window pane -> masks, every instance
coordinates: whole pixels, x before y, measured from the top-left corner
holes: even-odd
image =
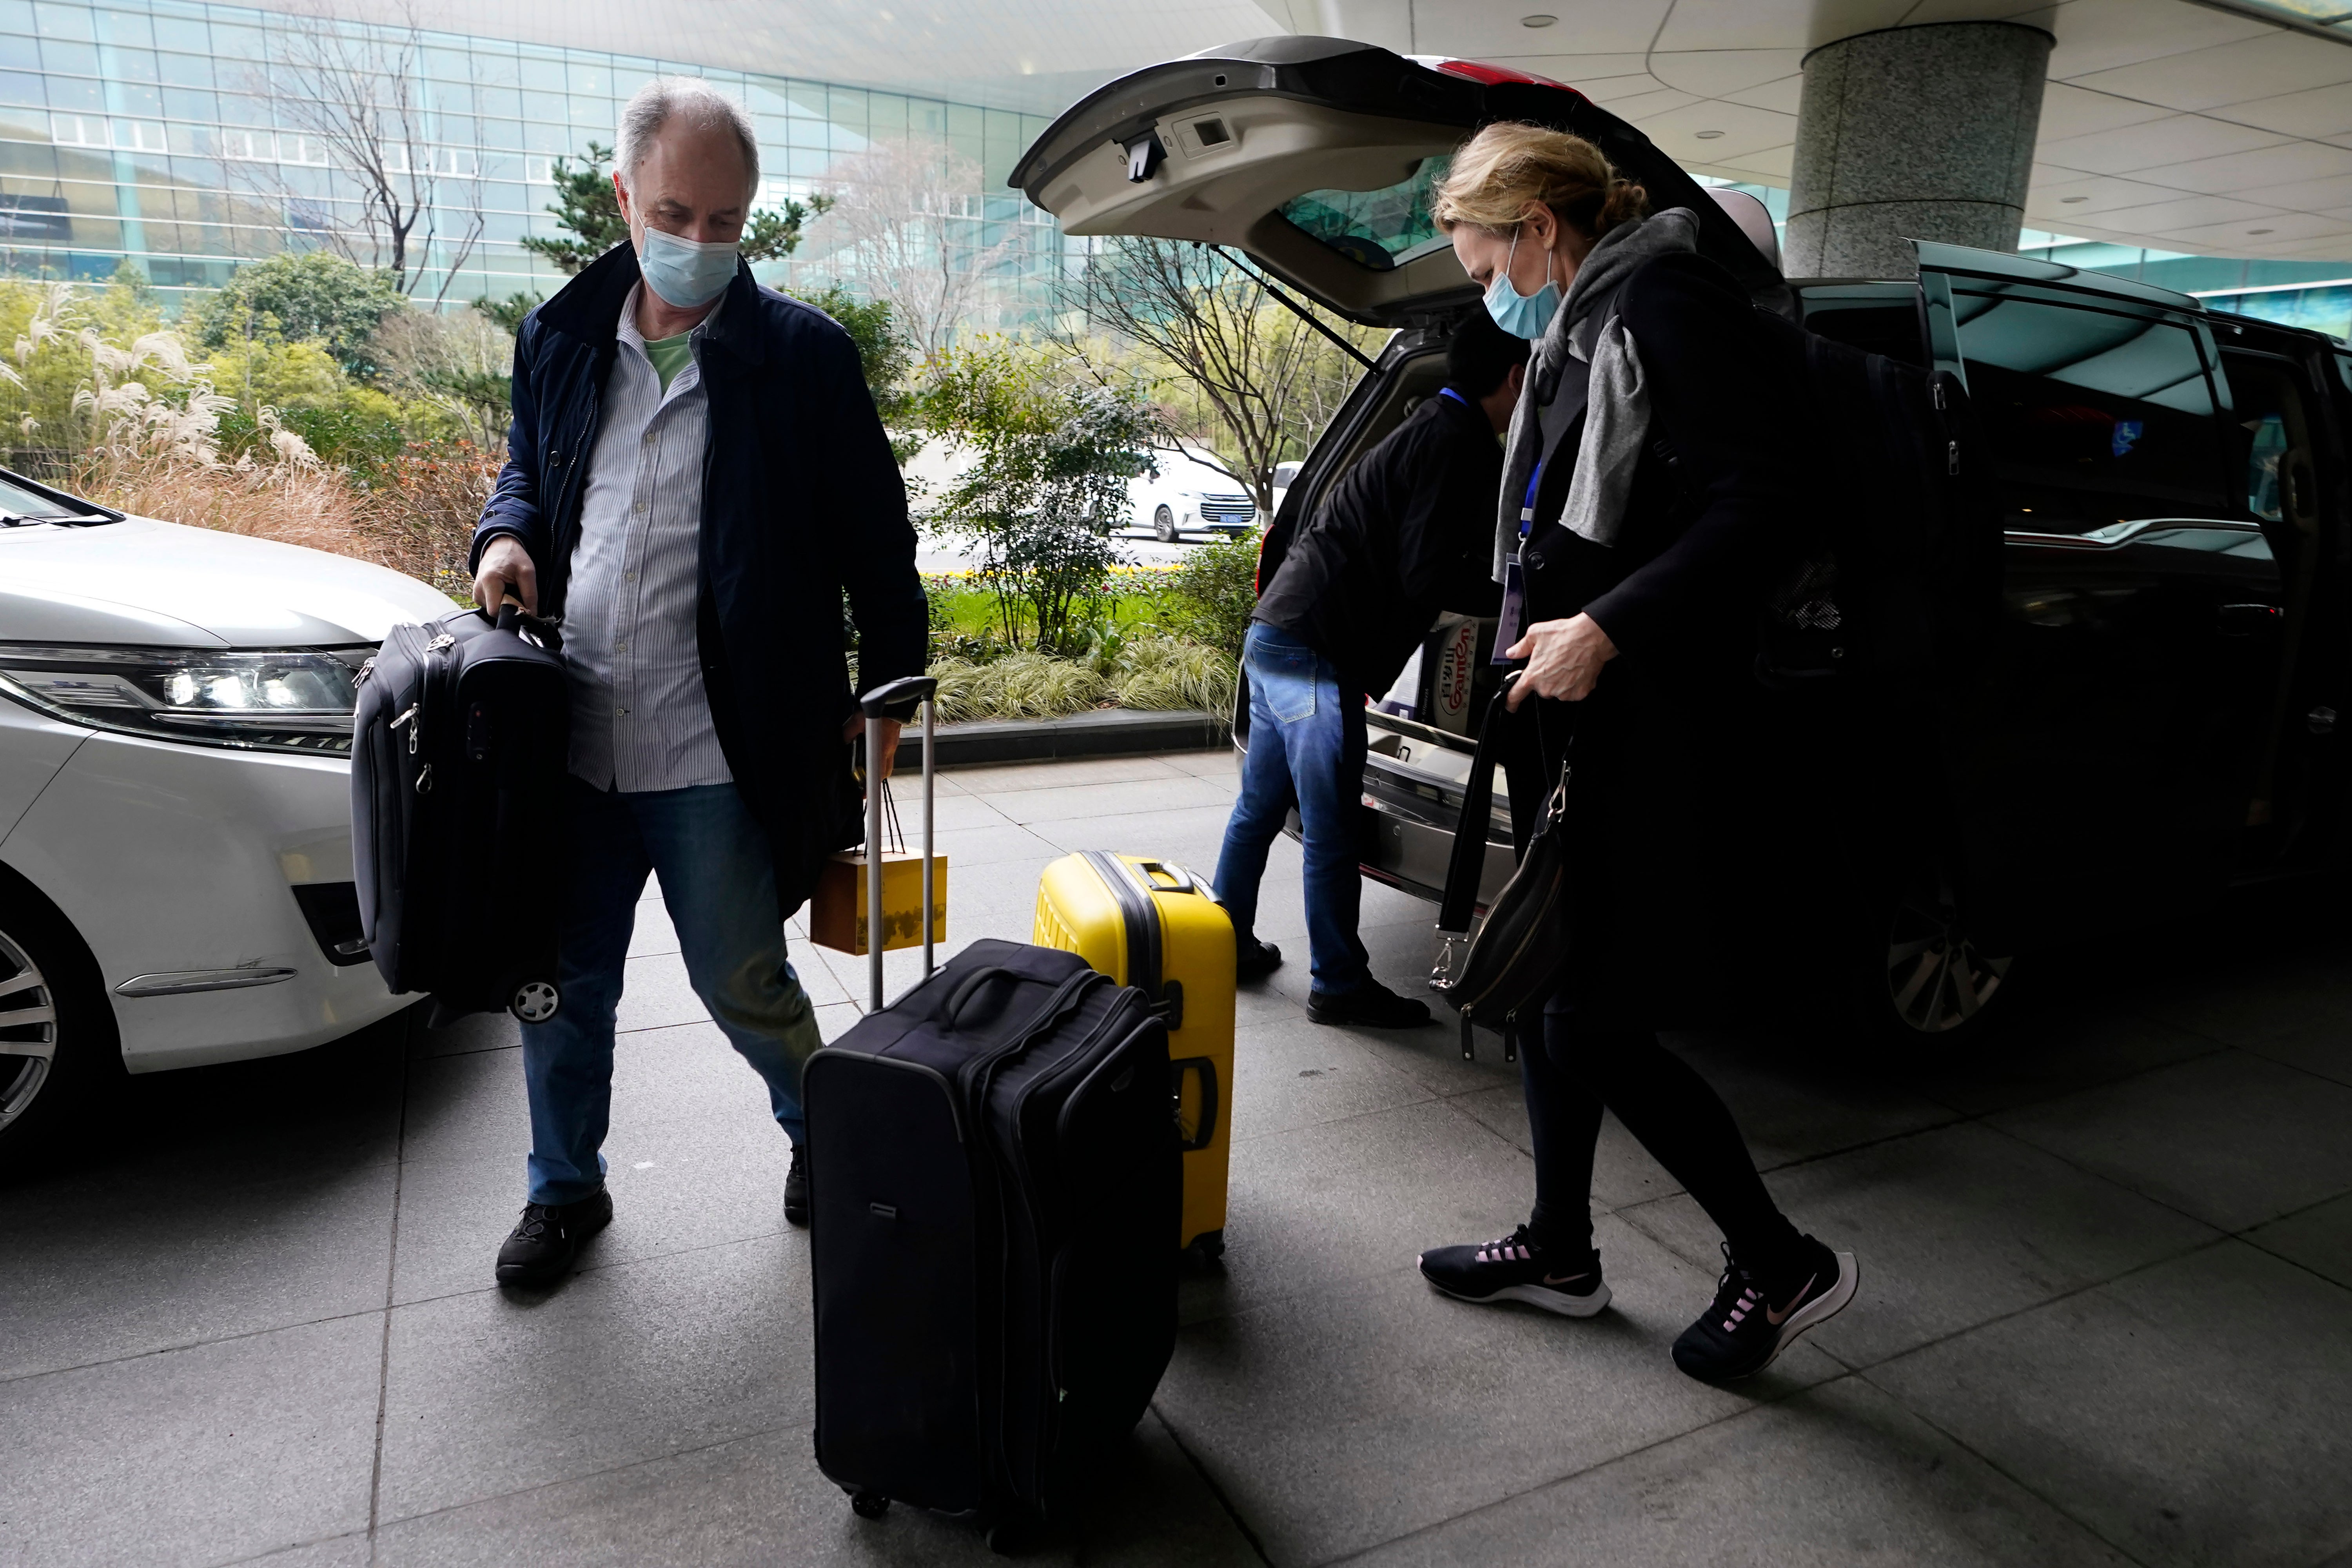
[[[2192,332],[2181,326],[2134,315],[1958,291],[1954,301],[1972,401],[1996,454],[2011,527],[2052,532],[2085,532],[2140,518],[2177,515],[2236,516],[2236,505],[2223,489],[2221,450],[2209,381]]]
[[[1370,269],[1386,270],[1445,247],[1449,242],[1437,226],[1432,213],[1433,185],[1450,165],[1449,156],[1424,158],[1412,175],[1395,184],[1370,192],[1320,190],[1307,192],[1283,204],[1277,210],[1283,217],[1329,247]],[[1208,139],[1225,135],[1222,122],[1211,120],[1195,122],[1181,133]]]

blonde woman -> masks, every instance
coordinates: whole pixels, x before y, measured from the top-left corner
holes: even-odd
[[[1611,1110],[1723,1230],[1727,1264],[1715,1301],[1673,1347],[1677,1366],[1708,1383],[1750,1375],[1853,1299],[1855,1260],[1800,1232],[1771,1202],[1724,1102],[1654,1032],[1678,981],[1709,962],[1693,917],[1734,897],[1709,847],[1709,824],[1723,821],[1757,615],[1767,584],[1796,554],[1799,496],[1790,413],[1800,387],[1801,340],[1755,309],[1729,275],[1696,253],[1697,218],[1681,207],[1648,216],[1643,190],[1621,179],[1591,142],[1537,126],[1489,125],[1461,149],[1437,195],[1436,215],[1496,322],[1537,344],[1510,430],[1497,529],[1496,575],[1522,584],[1524,635],[1507,651],[1526,662],[1512,704],[1535,706],[1554,763],[1573,733],[1574,952],[1520,1057],[1537,1167],[1532,1215],[1508,1237],[1423,1253],[1420,1266],[1435,1288],[1468,1300],[1519,1300],[1574,1318],[1599,1312],[1610,1300],[1589,1221],[1593,1153],[1603,1109]]]

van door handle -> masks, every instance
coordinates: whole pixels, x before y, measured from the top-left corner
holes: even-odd
[[[2217,619],[2219,634],[2227,637],[2242,637],[2276,628],[2283,621],[2283,607],[2267,604],[2226,604],[2219,607]]]

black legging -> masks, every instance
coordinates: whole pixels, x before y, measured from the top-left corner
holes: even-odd
[[[1594,1151],[1605,1106],[1694,1198],[1720,1229],[1743,1264],[1768,1271],[1794,1250],[1801,1236],[1771,1201],[1727,1106],[1698,1074],[1644,1029],[1591,1027],[1559,1003],[1545,1012],[1540,1037],[1522,1040],[1519,1053],[1535,1155],[1538,1202],[1530,1228],[1545,1246],[1588,1247]]]

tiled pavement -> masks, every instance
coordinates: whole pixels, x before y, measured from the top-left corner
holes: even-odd
[[[1604,1136],[1595,1201],[1616,1308],[1587,1323],[1444,1301],[1416,1280],[1414,1249],[1506,1229],[1528,1200],[1525,1121],[1510,1072],[1461,1062],[1445,1030],[1388,1036],[1314,1028],[1301,1017],[1302,963],[1244,994],[1227,1265],[1184,1285],[1185,1332],[1151,1416],[1107,1474],[1097,1505],[1039,1560],[1106,1563],[2352,1564],[2352,920],[2318,900],[2232,910],[2199,927],[2055,960],[2002,1034],[1970,1050],[1859,1059],[1758,1034],[1676,1037],[1732,1102],[1790,1212],[1864,1263],[1860,1300],[1751,1387],[1717,1392],[1675,1373],[1665,1348],[1712,1288],[1716,1240],[1700,1214],[1612,1123]],[[488,1260],[518,1203],[525,1121],[510,1026],[485,1019],[440,1034],[397,1024],[302,1057],[137,1080],[103,1140],[0,1197],[0,1563],[903,1564],[989,1561],[972,1532],[905,1510],[859,1521],[811,1462],[806,1240],[777,1214],[784,1152],[757,1091],[687,990],[659,901],[646,902],[635,944],[610,1152],[618,1216],[577,1279],[541,1299],[488,1289]],[[961,772],[941,781],[955,937],[1024,934],[1039,867],[1075,847],[1150,848],[1209,870],[1233,787],[1231,760],[1217,754]],[[1427,909],[1368,889],[1367,938],[1387,979],[1411,984],[1427,960]],[[803,947],[803,973],[833,1035],[855,1018],[862,966]],[[1295,847],[1278,847],[1265,931],[1302,958]]]

